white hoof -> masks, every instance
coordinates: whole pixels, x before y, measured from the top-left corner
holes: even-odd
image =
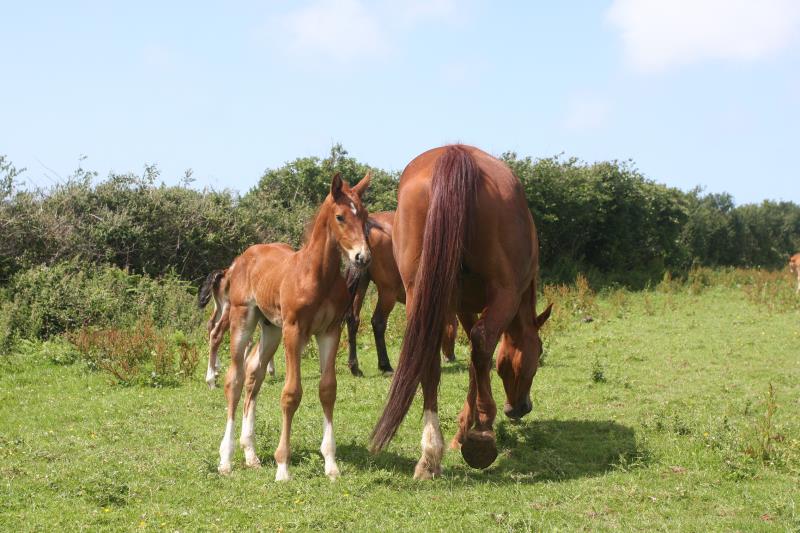
[[[230,462],[225,464],[221,464],[218,466],[218,470],[219,474],[224,475],[226,476],[231,474],[231,470],[232,470]]]
[[[245,451],[245,455],[246,457],[245,462],[247,467],[254,468],[259,468],[262,466],[260,461],[255,452],[249,452]]]
[[[214,389],[216,387],[216,383],[217,373],[210,369],[209,369],[206,374],[205,381],[209,387],[210,389]]]

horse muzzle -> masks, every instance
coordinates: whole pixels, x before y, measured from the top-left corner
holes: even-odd
[[[504,407],[504,414],[509,418],[513,420],[519,420],[527,414],[532,411],[532,403],[530,397],[526,397],[525,400],[514,406],[506,403]]]

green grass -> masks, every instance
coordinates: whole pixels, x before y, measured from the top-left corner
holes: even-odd
[[[486,472],[469,469],[456,451],[445,453],[444,476],[431,482],[415,482],[411,477],[419,452],[421,409],[416,403],[387,452],[372,457],[365,448],[390,383],[379,375],[370,332],[364,327],[360,337],[363,380],[349,376],[343,342],[338,361],[339,391],[335,420],[341,478],[332,484],[324,475],[320,454],[321,412],[316,392],[318,373],[315,357],[303,360],[304,399],[295,419],[292,441],[291,483],[275,484],[273,453],[279,434],[282,361],[278,366],[279,379],[267,382],[260,395],[256,433],[262,470],[245,469],[239,450],[231,477],[216,474],[219,442],[224,428],[225,404],[221,390],[207,390],[200,374],[180,387],[156,389],[110,385],[109,378],[80,364],[57,366],[42,355],[18,354],[0,366],[0,528],[11,531],[74,529],[171,530],[467,530],[637,529],[642,530],[798,530],[800,526],[800,313],[797,305],[785,312],[747,297],[742,289],[717,287],[694,291],[611,292],[596,296],[576,314],[563,309],[545,334],[546,361],[533,382],[534,411],[519,424],[512,424],[499,414],[496,425],[500,457]],[[457,348],[458,363],[445,366],[439,401],[443,432],[449,441],[466,391],[466,348],[462,339]],[[390,329],[390,357],[396,361],[402,310],[395,311]],[[494,399],[503,404],[501,381],[493,375]],[[768,420],[768,405],[778,408]],[[592,322],[579,320],[590,312]]]

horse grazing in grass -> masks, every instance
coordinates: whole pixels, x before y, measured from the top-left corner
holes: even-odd
[[[389,316],[397,302],[405,303],[405,292],[402,280],[393,255],[391,235],[395,212],[379,212],[370,214],[367,223],[367,236],[373,259],[366,270],[356,270],[348,272],[348,284],[354,287],[355,294],[352,308],[347,315],[347,323],[349,346],[349,367],[353,376],[364,376],[358,366],[356,338],[360,323],[360,313],[370,281],[375,284],[377,291],[377,302],[371,321],[378,358],[379,369],[385,374],[391,374],[393,370],[388,357],[385,340],[385,333]],[[457,330],[456,317],[453,313],[446,324],[442,342],[442,353],[447,361],[455,361],[454,349]]]
[[[203,310],[213,297],[214,301],[214,311],[207,324],[207,328],[209,339],[209,357],[205,381],[211,389],[215,388],[220,366],[218,356],[218,351],[225,334],[230,328],[228,292],[228,280],[226,276],[228,269],[219,269],[211,272],[207,277],[198,294],[198,307]],[[255,356],[258,352],[258,345],[251,342],[252,349],[246,348],[247,358]],[[275,376],[274,362],[271,358],[267,366],[267,374]]]
[[[234,418],[243,387],[245,392],[241,441],[247,466],[258,467],[260,462],[256,454],[254,436],[256,399],[269,363],[283,337],[286,362],[285,383],[281,394],[282,426],[279,443],[274,455],[277,464],[276,481],[289,480],[290,435],[293,416],[301,400],[300,359],[303,349],[312,335],[316,337],[320,360],[319,395],[323,410],[323,436],[321,448],[326,476],[334,479],[339,473],[335,458],[335,443],[333,431],[333,411],[336,395],[335,357],[339,342],[344,315],[351,303],[345,280],[340,271],[341,256],[345,255],[350,264],[363,268],[370,262],[370,253],[365,234],[366,213],[360,198],[370,182],[368,175],[351,189],[337,174],[332,180],[330,192],[320,207],[304,245],[297,253],[285,244],[263,244],[252,246],[234,260],[224,276],[227,283],[227,308],[230,331],[231,363],[225,379],[225,394],[228,406],[227,422],[220,448],[219,473],[230,473],[234,446]],[[257,324],[262,329],[256,358],[252,355],[244,365],[246,347]]]
[[[372,452],[377,452],[389,443],[409,409],[420,382],[423,390],[423,414],[422,453],[413,477],[426,480],[439,474],[444,445],[437,413],[437,397],[442,365],[437,353],[447,313],[455,310],[472,343],[468,394],[458,419],[459,427],[451,445],[459,447],[466,462],[477,469],[490,466],[497,454],[493,423],[497,412],[490,385],[491,358],[499,340],[497,371],[503,381],[506,397],[504,412],[509,418],[518,419],[531,411],[530,389],[542,349],[539,331],[551,312],[551,305],[540,316],[536,315],[536,280],[538,268],[538,238],[521,184],[505,163],[476,148],[463,145],[451,145],[427,151],[409,163],[400,178],[397,210],[392,234],[394,254],[406,293],[407,326],[397,367],[383,413],[372,434]]]
[[[790,270],[796,275],[797,279],[797,286],[796,293],[800,293],[800,252],[790,257],[789,262],[789,266]]]

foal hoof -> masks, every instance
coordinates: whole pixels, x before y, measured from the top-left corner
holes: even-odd
[[[473,468],[480,469],[484,469],[490,466],[496,460],[498,453],[494,433],[490,431],[470,431],[461,446],[461,454],[467,464]]]
[[[441,476],[442,471],[440,466],[436,467],[432,469],[422,460],[416,464],[413,478],[416,480],[430,480],[435,478]]]
[[[218,467],[218,472],[220,475],[227,476],[231,474],[231,464],[220,464]]]
[[[359,366],[355,366],[350,368],[351,372],[354,377],[364,377],[364,375],[362,371],[357,367]]]

